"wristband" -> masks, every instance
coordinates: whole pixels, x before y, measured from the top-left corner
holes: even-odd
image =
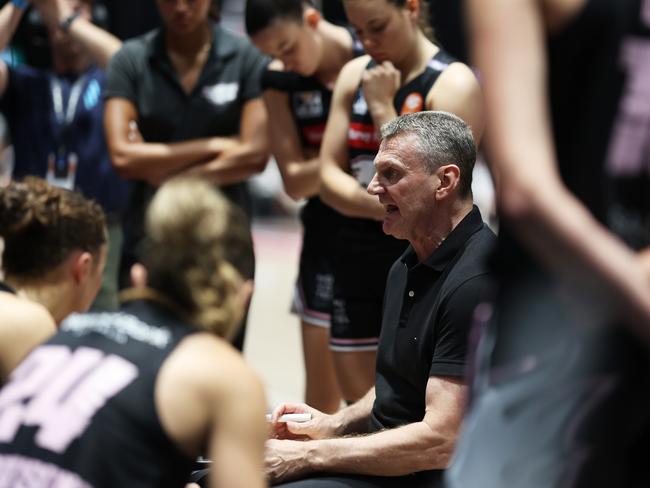
[[[25,0],[11,0],[11,2],[14,6],[15,7],[22,10],[26,10],[29,6],[29,3]]]
[[[70,29],[73,22],[80,16],[80,12],[74,12],[59,22],[58,26],[60,30],[64,32],[64,33],[68,33]]]

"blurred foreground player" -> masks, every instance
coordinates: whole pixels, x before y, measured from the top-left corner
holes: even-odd
[[[251,290],[224,257],[227,246],[236,245],[229,234],[229,205],[208,183],[177,179],[162,186],[153,201],[146,216],[146,285],[130,290],[130,300],[119,313],[75,315],[61,325],[60,332],[44,345],[37,348],[16,370],[0,395],[0,487],[11,487],[38,480],[38,485],[80,487],[154,486],[183,487],[196,457],[206,452],[213,461],[210,486],[263,487],[262,450],[266,432],[263,395],[260,384],[237,352],[221,338],[232,336]]]
[[[482,307],[483,334],[477,355],[471,406],[448,481],[451,487],[648,487],[647,444],[642,438],[650,431],[650,356],[646,347],[650,334],[650,281],[642,260],[604,227],[605,223],[639,248],[650,246],[647,227],[650,205],[648,197],[650,107],[647,94],[650,83],[650,0],[527,0],[519,2],[473,0],[470,4],[474,54],[484,82],[488,119],[488,158],[495,176],[502,220],[497,259],[499,286],[493,302]]]

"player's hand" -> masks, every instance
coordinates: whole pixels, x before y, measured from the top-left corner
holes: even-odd
[[[401,84],[401,74],[390,61],[385,61],[380,65],[375,66],[365,71],[362,76],[362,84],[363,94],[371,114],[381,111],[393,110],[393,100],[395,95]]]

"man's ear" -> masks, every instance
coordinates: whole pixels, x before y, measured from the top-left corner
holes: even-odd
[[[143,288],[147,286],[148,274],[146,268],[140,263],[136,263],[131,266],[130,272],[130,278],[132,287],[137,288]]]
[[[71,273],[75,284],[83,285],[93,269],[94,264],[94,257],[90,252],[84,251],[76,251],[71,258],[72,261],[71,266]]]
[[[309,26],[313,28],[317,27],[318,23],[321,19],[321,15],[319,11],[312,7],[307,7],[303,13],[303,19],[305,23]]]
[[[436,172],[439,179],[440,183],[436,191],[436,199],[441,200],[449,197],[450,194],[456,193],[460,181],[460,169],[457,165],[449,164],[440,167]]]

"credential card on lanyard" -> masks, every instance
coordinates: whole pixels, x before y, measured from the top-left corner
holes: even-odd
[[[75,117],[78,103],[82,93],[86,77],[83,75],[76,80],[71,89],[66,108],[64,105],[62,83],[57,77],[53,76],[50,81],[51,90],[54,112],[56,123],[59,128],[55,143],[55,149],[48,155],[46,179],[51,184],[68,189],[74,188],[78,158],[76,153],[68,150],[66,146],[67,132]]]

